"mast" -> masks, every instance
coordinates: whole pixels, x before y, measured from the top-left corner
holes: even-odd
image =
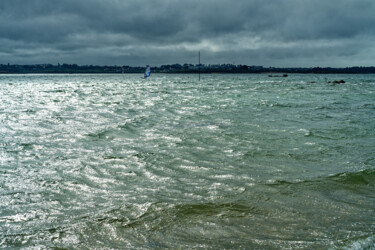
[[[199,78],[199,82],[200,80],[200,50],[198,54],[199,59],[198,64],[199,62],[198,66]]]

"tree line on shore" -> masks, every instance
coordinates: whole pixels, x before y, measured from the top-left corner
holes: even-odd
[[[282,68],[273,67],[253,66],[244,65],[224,64],[210,65],[202,64],[198,65],[188,64],[174,64],[170,65],[164,65],[151,67],[151,71],[154,73],[232,73],[293,73],[332,74],[375,74],[375,67],[350,67],[342,68],[320,67],[314,67],[308,68],[304,67]],[[108,66],[88,65],[66,64],[59,64],[55,65],[51,64],[36,64],[32,65],[0,64],[0,74],[17,74],[40,73],[122,73],[143,73],[146,67],[142,66]]]

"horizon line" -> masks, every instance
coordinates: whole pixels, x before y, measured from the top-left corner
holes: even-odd
[[[88,64],[66,63],[59,63],[55,64],[51,63],[43,63],[23,64],[0,63],[1,66],[45,66],[49,65],[56,66],[61,66],[65,65],[82,67],[86,66],[105,67],[132,67],[136,68],[141,67],[147,67],[145,66],[150,65],[151,69],[152,67],[156,67],[169,66],[178,65],[182,66],[186,65],[190,65],[197,66],[195,65],[214,66],[220,66],[225,65],[238,66],[257,67],[266,69],[271,68],[288,69],[293,68],[297,69],[308,68],[330,68],[334,69],[357,68],[371,68],[375,66],[361,66],[357,65],[353,66],[343,66],[339,67],[331,66],[274,66],[252,65],[245,64],[223,63],[207,63],[209,64],[202,63],[198,64],[188,63],[182,63],[164,64],[152,66],[151,64],[149,64],[133,66],[129,65],[101,65]]]

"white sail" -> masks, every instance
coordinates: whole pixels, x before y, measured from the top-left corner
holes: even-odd
[[[151,66],[147,65],[144,75],[144,78],[146,78],[150,76],[151,70],[150,72],[150,67]]]

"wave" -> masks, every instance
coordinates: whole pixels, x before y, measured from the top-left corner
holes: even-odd
[[[89,222],[86,226],[90,228],[111,228],[118,235],[126,235],[133,238],[131,245],[138,244],[143,247],[149,247],[162,244],[164,248],[171,248],[185,246],[189,248],[196,247],[199,242],[208,247],[223,247],[222,243],[227,244],[227,241],[221,242],[221,238],[230,239],[231,244],[228,248],[238,247],[246,245],[256,248],[297,248],[301,246],[315,248],[324,248],[328,246],[343,247],[350,249],[372,249],[374,242],[374,237],[362,230],[370,225],[360,220],[358,216],[342,214],[340,220],[357,221],[356,228],[351,229],[363,233],[364,238],[348,237],[347,243],[339,239],[348,236],[345,231],[334,233],[327,223],[333,216],[325,203],[320,205],[310,198],[311,202],[301,206],[301,202],[295,202],[294,198],[283,200],[287,197],[276,194],[261,194],[253,193],[245,200],[236,198],[209,202],[198,202],[173,204],[166,202],[161,202],[127,205],[105,212]],[[290,238],[290,229],[295,233],[299,232],[298,241]],[[328,242],[325,237],[334,234],[337,240]],[[309,220],[309,228],[319,235],[312,233],[306,229],[305,220]],[[272,199],[257,199],[259,195],[272,197]],[[341,227],[341,222],[335,220],[336,226]],[[310,217],[317,218],[316,222]],[[89,229],[90,233],[96,233]],[[320,212],[320,215],[313,215]]]
[[[64,89],[58,89],[54,90],[48,90],[42,91],[40,92],[47,93],[64,93],[68,92]]]
[[[80,215],[62,221],[60,225],[47,225],[35,233],[26,231],[24,238],[32,236],[33,240],[28,243],[32,244],[36,242],[41,243],[53,244],[62,248],[70,248],[78,243],[81,248],[95,248],[99,246],[106,248],[121,248],[121,244],[130,248],[198,248],[203,245],[207,248],[241,248],[245,245],[250,248],[262,249],[269,248],[287,248],[291,249],[302,248],[322,249],[332,245],[346,249],[372,249],[375,239],[367,233],[363,238],[350,237],[345,243],[337,239],[344,238],[348,232],[343,230],[332,229],[325,219],[330,218],[324,209],[316,210],[321,205],[313,202],[300,208],[294,200],[285,201],[279,194],[252,193],[247,200],[236,197],[220,200],[181,203],[151,201],[143,203],[126,204],[104,209],[97,208]],[[16,241],[15,236],[6,234],[7,241]],[[309,216],[313,216],[319,221],[315,223]],[[336,240],[326,240],[328,235]],[[315,206],[315,210],[310,208],[311,203]],[[339,182],[346,179],[339,176]],[[338,229],[343,225],[337,223]],[[263,199],[268,196],[273,199]],[[364,222],[357,221],[357,225]],[[320,213],[324,213],[314,216],[315,213]],[[370,175],[374,176],[374,170]]]
[[[266,185],[274,186],[281,185],[296,185],[316,183],[318,186],[324,183],[327,184],[339,185],[351,187],[359,186],[368,187],[375,187],[375,169],[366,169],[358,172],[345,172],[325,177],[320,177],[316,179],[310,180],[305,180],[293,182],[292,181],[278,180],[274,181],[271,183],[267,183]]]
[[[115,137],[114,132],[115,131],[111,129],[109,130],[103,130],[98,132],[92,133],[88,133],[87,136],[91,138],[102,140],[113,140]]]
[[[187,225],[194,222],[199,223],[205,220],[216,219],[222,220],[226,218],[241,218],[249,216],[266,216],[266,211],[260,207],[247,203],[249,202],[233,201],[235,202],[207,203],[193,203],[173,204],[162,202],[128,205],[117,208],[98,216],[93,220],[98,223],[119,226],[124,229],[140,229],[143,233],[147,234],[147,232],[158,232],[164,228],[173,227],[177,224],[183,225]]]
[[[359,250],[366,249],[370,250],[371,249],[375,249],[375,236],[371,236],[369,237],[361,238],[359,239],[343,245],[339,247],[341,247],[345,250]]]
[[[279,195],[284,197],[284,199],[291,199],[292,201],[296,198],[304,200],[304,196],[312,197],[327,203],[329,208],[337,206],[347,209],[356,213],[362,209],[366,208],[369,211],[373,210],[373,203],[375,199],[374,186],[375,188],[375,169],[367,169],[359,172],[346,172],[324,177],[320,177],[309,180],[298,180],[294,181],[284,180],[275,180],[262,184],[264,187],[269,188]]]
[[[129,136],[129,135],[136,136],[139,134],[139,127],[141,126],[140,122],[134,121],[132,122],[127,122],[123,124],[120,124],[103,128],[97,131],[89,133],[86,134],[87,137],[98,140],[111,140],[124,136],[124,132],[125,133]]]
[[[375,186],[375,169],[368,169],[358,172],[347,172],[339,174],[334,175],[326,178],[329,180],[338,183],[346,185],[365,186]]]

